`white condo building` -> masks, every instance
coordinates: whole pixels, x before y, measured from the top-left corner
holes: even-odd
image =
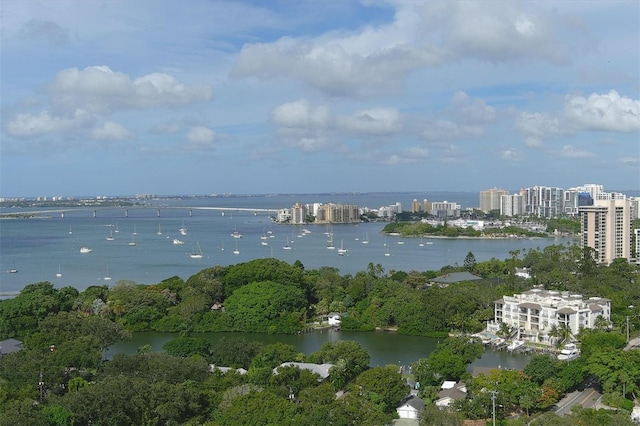
[[[515,330],[521,340],[553,344],[552,338],[548,335],[553,326],[557,328],[566,325],[573,335],[577,335],[582,328],[594,328],[596,319],[601,316],[609,322],[611,313],[611,300],[597,297],[584,298],[582,295],[565,292],[550,291],[539,288],[535,288],[523,293],[512,296],[506,296],[494,302],[494,321],[488,325],[488,331],[497,332],[500,328],[501,323],[505,323]]]
[[[631,259],[631,203],[623,194],[611,193],[600,193],[592,206],[580,206],[579,211],[581,222],[581,236],[580,243],[582,248],[589,247],[593,249],[596,262],[609,265],[614,259],[619,258]]]
[[[512,217],[522,215],[524,214],[524,205],[523,196],[520,194],[511,194],[507,195],[502,195],[500,201],[500,215]]]

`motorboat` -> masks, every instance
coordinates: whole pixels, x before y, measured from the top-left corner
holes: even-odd
[[[565,345],[557,356],[557,359],[563,361],[570,361],[575,359],[580,356],[580,351],[574,343],[569,343]]]
[[[176,238],[173,239],[173,244],[176,245],[183,245],[184,243],[185,242]]]
[[[506,348],[507,350],[512,352],[519,349],[520,348],[525,344],[525,342],[521,340],[513,340]]]
[[[80,248],[80,253],[85,254],[89,253],[93,251],[92,249],[86,246],[84,246]]]

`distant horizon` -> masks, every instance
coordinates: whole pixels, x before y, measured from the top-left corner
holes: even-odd
[[[46,197],[48,200],[53,197],[58,197],[78,199],[95,199],[99,197],[130,199],[138,199],[143,200],[148,198],[139,196],[146,195],[156,198],[190,198],[201,197],[224,198],[259,197],[279,196],[336,195],[399,194],[438,194],[442,193],[449,194],[476,194],[496,187],[477,190],[436,190],[414,191],[337,191],[315,192],[282,192],[260,193],[222,193],[192,194],[188,193],[180,194],[141,193],[130,195],[123,194],[115,195],[94,194],[90,195],[46,195],[24,196],[4,196],[0,195],[0,199],[35,199],[39,197]],[[624,194],[630,197],[636,197],[640,196],[640,189],[629,189],[623,190],[617,189],[607,190],[606,187],[604,192],[612,192]],[[512,190],[501,187],[497,187],[497,189],[503,189],[513,193],[517,193],[521,190]],[[569,188],[561,188],[565,190]]]

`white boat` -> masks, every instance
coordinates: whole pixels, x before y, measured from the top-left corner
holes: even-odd
[[[107,242],[108,241],[112,241],[116,239],[113,236],[113,231],[110,231],[110,235],[106,237]]]
[[[157,235],[161,235],[163,234],[161,229],[161,225],[159,224],[158,228]]]
[[[7,269],[7,273],[17,273],[19,272],[15,265],[15,260],[13,263],[13,267],[8,270]]]
[[[107,273],[103,278],[103,280],[108,281],[112,279],[109,273],[109,270],[107,266]]]
[[[235,228],[234,230],[231,234],[232,237],[238,239],[242,238],[243,236],[243,235],[239,233]]]
[[[187,235],[187,229],[184,224],[184,220],[181,228],[179,228],[179,231],[182,236],[183,235]]]
[[[192,251],[189,255],[190,258],[199,259],[201,259],[203,256],[201,249],[198,242],[197,243],[197,247],[196,251]]]
[[[390,255],[388,247],[388,245],[385,253],[384,256],[389,257]]]
[[[136,234],[135,231],[132,235],[132,241],[131,241],[127,244],[130,246],[136,246],[135,238],[134,238]]]
[[[183,245],[184,243],[185,242],[176,238],[173,239],[173,244],[176,245]]]
[[[268,242],[266,241],[262,241],[259,243],[263,246],[267,246],[268,244]]]
[[[72,234],[73,234],[71,226],[69,228],[69,232],[67,233]]]
[[[580,355],[580,351],[574,343],[569,343],[565,345],[557,356],[557,360],[568,361],[577,359]]]
[[[513,340],[507,347],[506,349],[509,351],[514,351],[522,347],[525,343],[524,341],[520,340]]]
[[[283,246],[283,249],[286,250],[291,250],[292,248],[289,244],[289,238],[287,235],[287,241],[286,245]]]
[[[241,253],[240,252],[238,248],[237,241],[236,239],[236,245],[234,251],[233,249],[233,254],[237,255]]]
[[[61,268],[61,267],[59,264],[59,269],[57,273],[56,272],[56,277],[62,277]]]
[[[347,253],[349,251],[346,249],[344,249],[343,244],[343,240],[341,240],[341,246],[338,250],[338,254],[342,256],[343,255]]]
[[[118,233],[120,232],[118,227],[118,223],[116,223],[115,227],[115,231],[113,232]]]
[[[398,241],[397,244],[400,245],[404,245],[404,241]]]
[[[367,244],[369,243],[368,234],[369,233],[365,233],[364,239],[362,240],[362,244]]]
[[[86,246],[84,246],[80,248],[80,253],[85,254],[89,253],[93,251],[92,249]]]
[[[133,235],[137,235],[136,226],[135,224],[134,227]]]
[[[329,233],[329,238],[327,242],[327,249],[332,250],[336,249],[335,248],[333,241],[333,233]]]

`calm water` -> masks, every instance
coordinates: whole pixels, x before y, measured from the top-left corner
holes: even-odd
[[[14,292],[33,282],[49,281],[58,287],[70,285],[82,290],[91,285],[113,285],[119,280],[129,280],[144,284],[153,284],[175,275],[185,279],[205,268],[217,265],[225,266],[263,257],[273,257],[291,263],[299,259],[308,270],[328,266],[337,267],[343,275],[366,270],[369,263],[380,263],[386,270],[419,271],[438,269],[445,265],[462,264],[467,253],[471,251],[478,262],[494,258],[502,260],[509,257],[509,251],[535,248],[567,241],[548,239],[497,240],[411,239],[381,235],[384,222],[333,226],[334,244],[338,249],[342,244],[350,252],[340,257],[335,250],[327,250],[327,225],[307,225],[308,234],[302,234],[302,226],[272,224],[266,212],[233,212],[232,207],[258,209],[288,208],[295,203],[327,202],[348,203],[375,208],[401,202],[407,210],[413,198],[456,201],[464,207],[477,205],[477,193],[441,193],[429,194],[311,195],[201,199],[151,202],[145,207],[95,209],[78,209],[65,212],[64,217],[57,211],[42,219],[9,219],[0,221],[0,269],[5,272],[15,266],[19,273],[0,273],[0,292]],[[187,255],[199,245],[203,254],[203,259],[193,259]],[[224,213],[187,207],[227,207]],[[87,254],[79,253],[82,246],[89,246],[93,251]],[[188,230],[187,236],[181,236],[178,230],[183,224]],[[244,235],[238,240],[230,235],[235,230]],[[173,245],[174,237],[184,241],[185,245]],[[261,236],[268,235],[266,246],[261,245]],[[288,241],[293,250],[282,250]],[[108,235],[113,235],[114,241],[107,241]],[[367,237],[369,244],[361,243]]]
[[[408,366],[419,359],[428,357],[438,344],[438,339],[434,338],[401,335],[396,333],[378,332],[360,332],[325,331],[294,335],[280,335],[256,333],[206,333],[198,336],[210,339],[215,344],[221,337],[242,337],[248,340],[255,340],[265,344],[280,342],[294,346],[296,351],[308,354],[315,352],[326,342],[330,341],[347,340],[355,341],[370,352],[371,360],[371,366],[387,365],[391,364]],[[127,342],[120,342],[112,346],[107,353],[108,358],[118,353],[135,354],[139,348],[145,345],[150,345],[153,351],[160,352],[165,343],[177,337],[177,334],[167,333],[148,332],[146,333],[135,333],[132,340]],[[470,369],[475,366],[486,367],[498,367],[514,369],[522,369],[530,360],[530,356],[486,349],[482,357],[471,365]]]

